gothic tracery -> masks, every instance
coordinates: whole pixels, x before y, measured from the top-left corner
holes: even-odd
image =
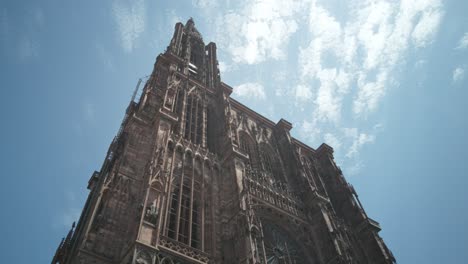
[[[184,25],[177,22],[172,40],[166,52],[158,56],[153,73],[144,87],[141,97],[130,103],[119,131],[112,142],[101,170],[93,173],[88,186],[90,193],[79,222],[60,244],[52,263],[69,264],[87,263],[104,264],[116,263],[135,264],[213,264],[224,263],[229,264],[248,263],[263,264],[394,263],[394,258],[378,234],[380,226],[365,213],[354,189],[345,179],[333,159],[333,149],[324,144],[315,150],[290,136],[292,124],[283,119],[274,123],[230,97],[232,88],[220,80],[215,43],[205,44],[192,19]]]

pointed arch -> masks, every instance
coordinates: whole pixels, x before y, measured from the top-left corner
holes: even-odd
[[[184,102],[185,97],[185,93],[183,89],[180,88],[177,90],[175,108],[175,112],[178,118],[181,119],[182,119],[182,113]],[[181,128],[179,123],[177,123],[174,129],[176,134],[179,134]]]
[[[325,195],[327,194],[324,183],[323,182],[320,176],[314,166],[314,162],[313,159],[306,156],[301,156],[301,160],[305,170],[307,176],[309,181],[310,181],[319,192],[320,194]]]
[[[188,140],[197,145],[202,145],[204,140],[203,141],[204,123],[204,115],[205,107],[200,95],[197,92],[197,88],[195,87],[188,93],[187,97],[185,109],[185,125],[184,138]]]
[[[260,169],[260,166],[258,153],[257,148],[255,142],[246,132],[242,131],[239,134],[239,141],[240,149],[249,155],[249,158],[248,165],[252,167],[253,168]]]
[[[201,246],[202,250],[209,253],[213,252],[214,247],[215,243],[214,237],[214,221],[213,216],[214,212],[213,205],[215,198],[213,194],[213,185],[216,184],[213,176],[214,172],[210,163],[208,159],[205,159],[203,163],[203,175],[201,180],[202,186],[202,198],[203,202],[201,212],[202,210],[202,217],[201,221],[203,228],[201,235],[203,237]]]
[[[277,181],[285,182],[285,178],[283,176],[282,170],[281,163],[273,148],[268,144],[266,143],[261,143],[259,147],[260,151],[260,157],[262,165],[262,169],[269,174],[273,176],[276,182]]]
[[[174,157],[174,164],[172,170],[172,179],[171,194],[169,204],[168,224],[167,225],[166,233],[169,237],[173,239],[177,239],[178,233],[178,223],[179,211],[181,183],[182,174],[183,166],[183,149],[181,145],[177,145]]]
[[[201,249],[202,232],[204,228],[202,224],[203,204],[203,175],[202,166],[203,162],[200,156],[192,153],[188,148],[182,156],[182,148],[177,148],[176,152],[172,177],[172,183],[169,207],[169,217],[166,232],[167,236],[182,243],[194,248]]]

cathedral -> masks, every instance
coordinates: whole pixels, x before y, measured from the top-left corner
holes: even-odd
[[[233,88],[222,82],[218,66],[215,42],[206,44],[191,18],[185,24],[177,23],[168,49],[157,57],[153,70],[140,92],[136,91],[127,109],[120,128],[110,146],[101,168],[92,174],[88,183],[89,194],[78,222],[61,242],[52,260],[52,264],[245,264],[331,264],[346,263],[365,264],[396,263],[393,255],[379,235],[380,225],[366,214],[353,187],[345,179],[340,168],[335,164],[332,147],[324,144],[315,149],[290,136],[291,123],[283,119],[275,123],[230,97]]]

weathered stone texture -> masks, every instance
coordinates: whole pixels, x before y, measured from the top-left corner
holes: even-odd
[[[88,186],[90,193],[78,224],[61,243],[52,263],[140,264],[171,263],[370,263],[394,263],[394,258],[378,234],[380,225],[368,217],[361,205],[354,189],[345,179],[333,159],[333,149],[324,144],[315,150],[290,136],[291,124],[283,119],[276,124],[230,97],[233,88],[221,81],[214,43],[205,44],[191,19],[186,24],[176,23],[174,35],[166,52],[157,57],[153,72],[144,86],[140,97],[132,100],[126,112],[121,128],[113,141],[100,171],[93,173]]]

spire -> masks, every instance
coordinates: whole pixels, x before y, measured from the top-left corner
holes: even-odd
[[[189,26],[189,25],[193,27],[195,26],[195,23],[192,17],[190,17],[187,21],[186,25]]]
[[[192,37],[196,37],[200,39],[201,40],[203,39],[202,36],[198,30],[196,29],[195,24],[195,23],[192,17],[190,17],[187,21],[185,27],[188,33],[189,32],[190,32]]]

